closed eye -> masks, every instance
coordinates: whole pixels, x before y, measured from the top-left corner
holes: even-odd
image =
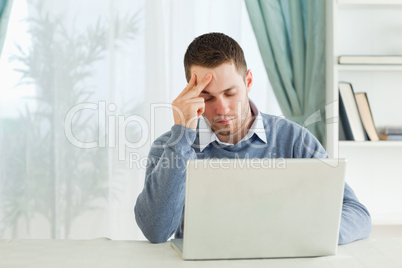
[[[224,91],[224,96],[229,97],[235,96],[237,93],[236,89],[232,88],[228,89]],[[211,93],[202,91],[201,94],[205,94],[207,96],[201,96],[203,97],[205,102],[209,102],[213,100],[215,97],[210,95],[210,94]]]

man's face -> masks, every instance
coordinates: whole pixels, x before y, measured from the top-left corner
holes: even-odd
[[[231,62],[226,62],[215,68],[209,68],[198,66],[191,66],[191,74],[195,73],[197,77],[197,85],[209,72],[213,76],[212,80],[204,89],[199,96],[205,99],[205,110],[203,115],[213,131],[221,141],[235,144],[243,138],[247,133],[248,129],[251,125],[251,113],[249,104],[248,93],[250,91],[252,83],[252,74],[249,69],[245,79],[237,71],[235,65]]]

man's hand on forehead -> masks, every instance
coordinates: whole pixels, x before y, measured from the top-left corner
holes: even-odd
[[[204,76],[197,85],[197,75],[194,73],[191,78],[187,85],[179,95],[172,103],[173,107],[174,107],[173,112],[174,120],[175,124],[183,125],[191,129],[196,130],[198,119],[204,112],[205,106],[204,98],[200,97],[199,96],[203,89],[211,82],[212,78],[212,74],[209,73]]]

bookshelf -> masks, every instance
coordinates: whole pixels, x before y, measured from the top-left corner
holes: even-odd
[[[402,65],[342,65],[338,64],[334,67],[339,71],[402,71]]]
[[[395,152],[396,151],[402,150],[402,142],[398,141],[387,141],[369,142],[365,141],[361,142],[349,141],[339,141],[338,145],[342,148],[353,148],[357,149],[362,147],[369,148],[386,148],[390,147],[391,148],[395,148]]]
[[[346,180],[355,191],[358,197],[368,208],[372,215],[373,224],[402,224],[402,141],[355,142],[351,141],[339,141],[338,129],[338,84],[340,80],[352,83],[355,92],[367,92],[375,123],[377,128],[388,126],[402,126],[402,65],[344,65],[338,64],[338,55],[402,55],[402,0],[329,0],[326,7],[327,23],[326,48],[327,74],[327,151],[333,157],[342,157],[348,159]]]

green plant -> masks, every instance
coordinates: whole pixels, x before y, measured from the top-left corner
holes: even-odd
[[[32,7],[37,11],[35,16],[28,18],[32,40],[32,45],[28,50],[18,46],[19,54],[13,56],[12,60],[22,63],[24,67],[16,70],[22,74],[21,83],[34,84],[37,93],[32,101],[37,105],[34,109],[28,108],[19,118],[2,122],[4,130],[0,138],[6,152],[1,159],[1,165],[6,168],[1,171],[0,206],[3,215],[0,224],[0,234],[7,228],[13,228],[13,237],[18,236],[16,227],[23,218],[29,232],[30,221],[37,215],[42,215],[51,225],[51,238],[68,237],[72,223],[78,217],[87,211],[101,208],[98,201],[109,196],[108,184],[109,166],[108,150],[104,148],[84,149],[78,148],[69,143],[64,134],[64,120],[67,113],[74,105],[91,100],[94,92],[85,82],[93,75],[94,64],[105,59],[105,52],[108,48],[108,36],[112,31],[115,49],[119,44],[135,39],[138,32],[138,13],[120,18],[117,15],[111,24],[99,18],[93,26],[89,26],[81,32],[67,30],[60,16],[53,16],[45,12],[39,0]],[[85,139],[90,139],[98,133],[98,127],[91,117],[79,112],[74,118],[74,133]]]

